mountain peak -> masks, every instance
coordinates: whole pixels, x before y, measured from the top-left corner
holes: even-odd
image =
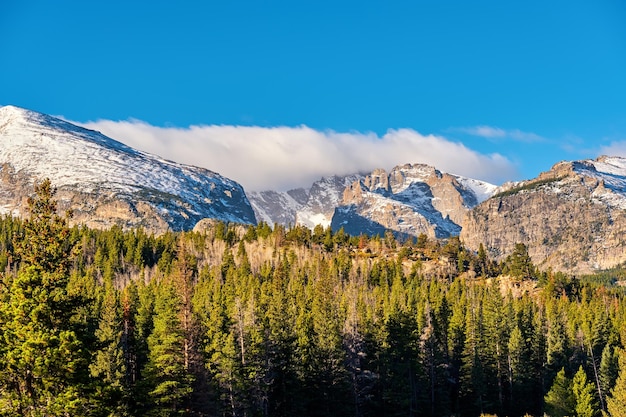
[[[580,273],[588,273],[599,269],[610,268],[626,261],[623,238],[623,234],[626,229],[626,158],[611,156],[603,156],[594,160],[564,161],[555,164],[549,171],[541,173],[537,178],[511,185],[495,197],[484,202],[471,211],[464,221],[461,238],[468,247],[477,250],[481,243],[498,260],[510,253],[518,242],[525,244],[534,262],[544,268]]]
[[[95,226],[117,224],[127,227],[149,223],[154,231],[191,229],[201,218],[207,217],[242,223],[255,223],[254,215],[241,186],[233,181],[209,170],[179,164],[133,149],[98,132],[81,128],[61,119],[13,106],[0,107],[0,162],[3,176],[18,174],[24,188],[28,189],[35,182],[48,177],[65,198],[66,205],[73,207],[79,218]],[[98,206],[110,204],[115,201],[124,207],[110,210],[126,212],[117,214],[118,220],[98,220]],[[19,200],[6,206],[2,211],[14,213],[22,210]],[[142,211],[160,219],[155,223],[143,217]],[[81,202],[81,198],[87,201],[95,200],[88,204]]]

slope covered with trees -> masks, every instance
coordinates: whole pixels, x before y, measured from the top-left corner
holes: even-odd
[[[157,237],[138,230],[123,232],[119,227],[104,231],[68,227],[66,218],[57,215],[50,182],[38,185],[28,221],[6,218],[0,220],[0,335],[0,415],[43,416],[175,416],[413,416],[544,415],[600,416],[603,411],[621,417],[626,393],[626,312],[623,289],[614,282],[623,275],[618,269],[600,276],[576,278],[553,272],[539,272],[531,263],[525,245],[518,245],[503,263],[491,262],[482,248],[476,254],[465,249],[457,238],[437,242],[424,236],[399,243],[390,233],[382,237],[351,236],[324,228],[244,226],[218,223],[205,233],[168,233]]]

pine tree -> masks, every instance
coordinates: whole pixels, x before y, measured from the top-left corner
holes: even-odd
[[[506,270],[511,276],[520,280],[533,278],[535,275],[535,268],[529,255],[527,247],[522,243],[517,243],[513,252],[506,258],[505,262]]]
[[[148,361],[144,370],[144,377],[148,386],[151,405],[149,414],[156,416],[166,416],[183,415],[187,412],[185,405],[192,390],[193,379],[185,367],[184,347],[185,339],[179,315],[180,309],[180,302],[175,289],[170,283],[162,283],[156,295],[155,305],[154,328],[152,333],[148,338],[148,346],[149,350]]]
[[[91,376],[98,379],[101,383],[98,390],[98,398],[101,402],[101,407],[108,409],[111,416],[124,415],[126,408],[124,397],[126,393],[126,366],[124,354],[122,347],[122,337],[123,333],[120,306],[118,294],[114,287],[111,279],[106,279],[105,284],[105,290],[103,303],[101,310],[99,326],[95,333],[99,347],[89,367]]]
[[[618,356],[616,349],[612,345],[608,344],[603,348],[599,369],[599,383],[604,402],[606,405],[606,399],[617,378],[619,369]]]
[[[16,236],[14,257],[21,262],[20,269],[10,284],[5,302],[0,304],[0,319],[2,323],[2,337],[0,347],[0,413],[9,415],[32,416],[88,415],[89,396],[85,393],[87,376],[82,372],[87,368],[86,348],[74,329],[72,318],[80,299],[67,293],[69,266],[74,247],[67,224],[67,217],[59,217],[56,202],[53,198],[55,192],[49,180],[45,180],[35,187],[35,196],[29,200],[30,219],[24,222],[23,235]]]
[[[608,411],[611,417],[626,417],[626,352],[619,350],[619,374],[611,391],[610,395],[607,399],[607,405]]]
[[[341,325],[338,306],[334,294],[336,294],[334,278],[338,277],[331,266],[322,261],[319,267],[319,272],[312,287],[311,318],[314,335],[312,340],[313,366],[310,381],[315,390],[310,394],[319,396],[316,400],[312,398],[315,409],[324,415],[342,415],[342,408],[346,406],[347,388],[347,376],[344,371],[343,364],[345,354],[342,346]]]
[[[510,303],[506,304],[500,292],[499,287],[495,280],[487,289],[484,298],[484,328],[486,340],[488,340],[486,352],[488,353],[485,369],[488,379],[487,383],[494,386],[496,395],[492,401],[496,409],[502,410],[509,387],[507,386],[508,374],[508,350],[510,329],[509,327],[513,317]]]
[[[587,376],[582,366],[580,366],[572,381],[572,390],[576,404],[575,409],[577,417],[595,417],[599,415],[599,409],[595,395],[595,389],[594,384],[588,381]]]
[[[544,398],[546,414],[552,417],[561,417],[572,416],[576,409],[576,400],[574,397],[572,390],[572,381],[565,376],[565,370],[561,369],[557,374],[549,391]]]

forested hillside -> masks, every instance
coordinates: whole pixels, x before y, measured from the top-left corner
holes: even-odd
[[[477,254],[464,249],[457,237],[442,242],[422,236],[399,243],[390,232],[382,237],[353,236],[323,228],[251,226],[218,223],[203,233],[169,233],[156,237],[139,230],[68,228],[66,218],[58,216],[50,182],[42,183],[30,203],[30,220],[3,218],[0,223],[0,335],[0,415],[16,416],[477,416],[483,413],[502,415],[600,416],[602,411],[621,417],[626,409],[626,312],[621,269],[590,277],[571,277],[557,272],[538,272],[521,244],[500,264],[490,261],[482,247]]]

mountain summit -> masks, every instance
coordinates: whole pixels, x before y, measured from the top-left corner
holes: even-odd
[[[501,191],[469,212],[463,223],[460,239],[469,247],[477,251],[481,243],[495,259],[501,260],[511,253],[518,242],[526,245],[530,256],[541,268],[580,273],[587,273],[616,266],[626,261],[626,164],[625,158],[604,156],[597,159],[558,163],[534,179],[501,187]]]
[[[48,177],[58,190],[57,198],[61,208],[73,208],[74,222],[97,228],[103,228],[118,225],[124,228],[140,226],[150,231],[158,233],[168,230],[190,230],[200,219],[207,218],[248,224],[256,222],[252,209],[242,187],[234,181],[206,169],[179,164],[133,149],[98,132],[82,128],[57,118],[12,106],[0,107],[0,213],[18,215],[23,214],[26,197],[31,194],[33,183]]]

